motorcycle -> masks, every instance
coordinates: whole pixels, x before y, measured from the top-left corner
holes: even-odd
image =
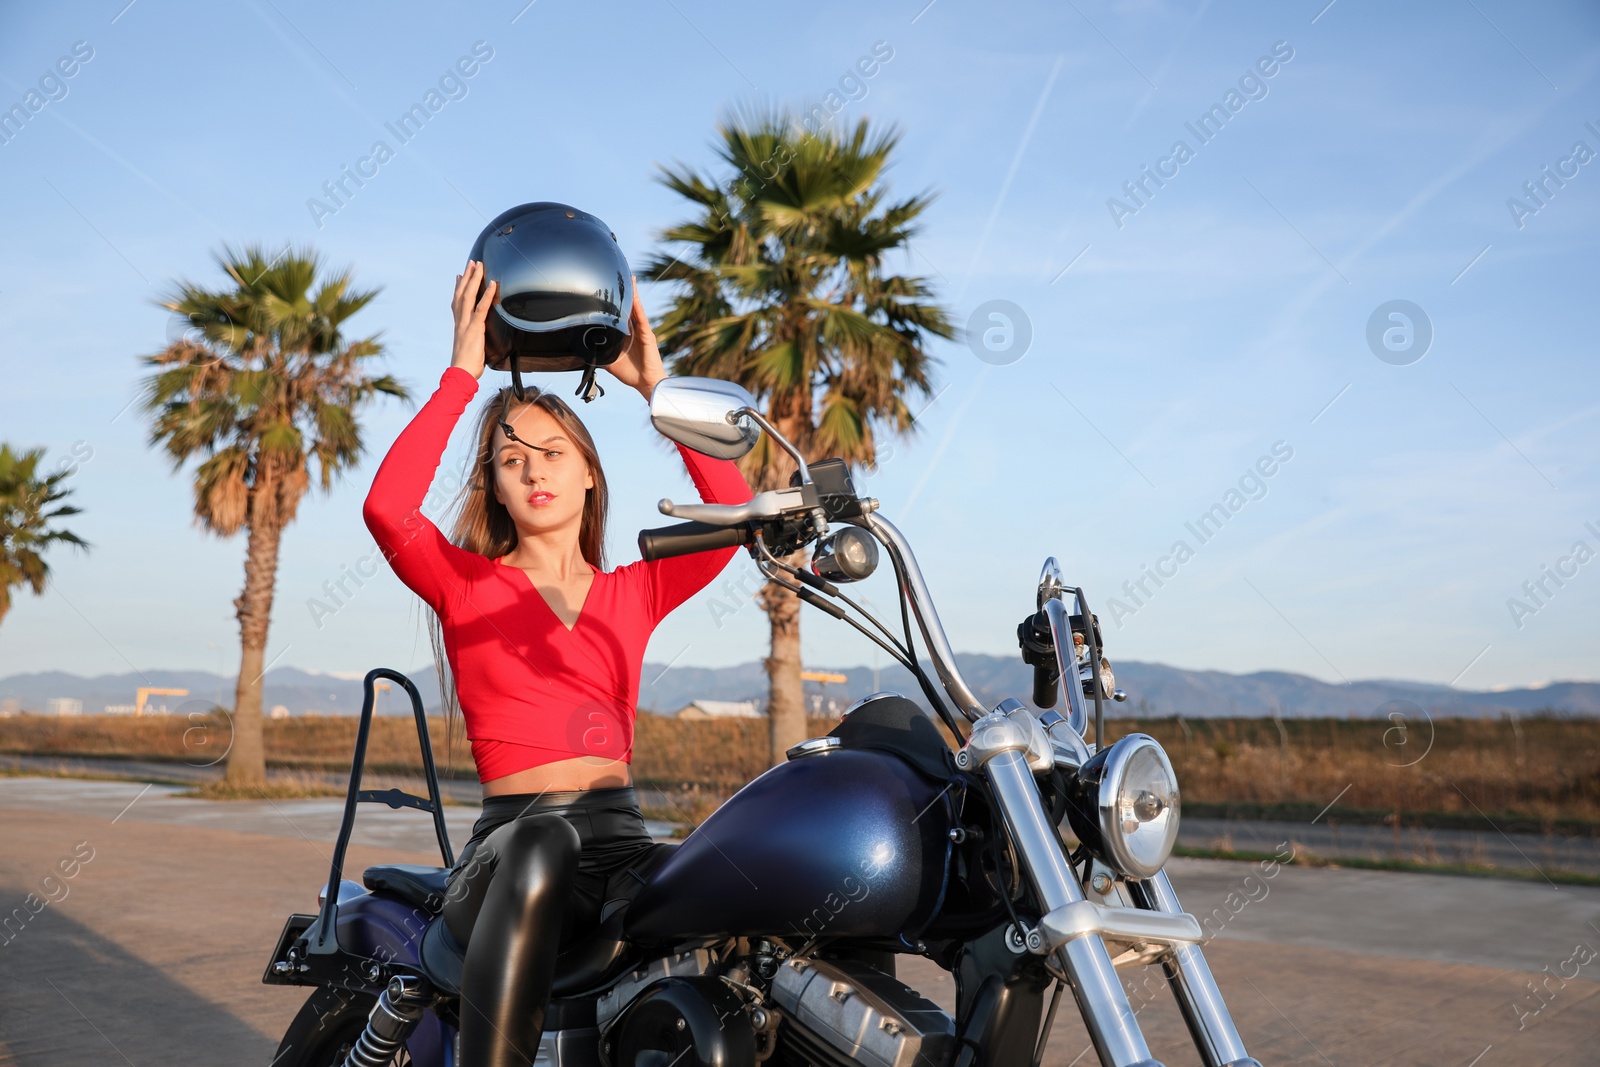
[[[549,1067],[854,1067],[1037,1067],[1068,987],[1103,1066],[1148,1067],[1153,1060],[1117,968],[1159,964],[1206,1067],[1260,1067],[1247,1053],[1200,947],[1202,928],[1182,907],[1164,868],[1176,839],[1181,802],[1173,767],[1156,739],[1134,732],[1105,745],[1105,701],[1121,700],[1085,595],[1048,558],[1018,642],[1034,672],[1033,709],[1014,697],[987,708],[962,677],[911,546],[870,497],[859,496],[843,460],[806,461],[736,384],[672,377],[653,390],[651,420],[666,437],[719,459],[745,455],[765,431],[797,464],[791,484],[737,505],[659,503],[660,511],[683,522],[639,534],[645,559],[743,545],[766,577],[879,645],[916,679],[928,709],[899,694],[877,693],[853,704],[829,735],[808,740],[735,794],[676,846],[662,846],[632,892],[608,903],[596,931],[562,951],[536,1063]],[[428,950],[453,860],[420,695],[404,674],[381,668],[369,673],[341,829],[316,913],[290,916],[266,967],[264,983],[315,987],[273,1060],[280,1067],[455,1064],[461,957]],[[376,682],[391,679],[410,695],[429,796],[360,788]],[[345,854],[360,802],[431,813],[443,864],[369,866],[358,883],[343,879]],[[839,587],[871,576],[884,554],[894,568],[901,612],[898,630],[861,607]],[[896,955],[922,954],[956,978],[954,1015],[895,979]],[[913,618],[938,684],[918,659]],[[784,558],[814,545],[809,570]]]

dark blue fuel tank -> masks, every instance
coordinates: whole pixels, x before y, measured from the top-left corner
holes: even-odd
[[[627,911],[626,934],[637,940],[670,942],[705,936],[734,935],[891,937],[921,928],[941,903],[950,847],[951,809],[943,784],[922,775],[894,755],[872,750],[839,749],[794,760],[766,772],[732,797],[682,843],[637,895]]]

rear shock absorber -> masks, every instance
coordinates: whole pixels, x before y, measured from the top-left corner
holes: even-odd
[[[433,996],[433,988],[425,979],[411,976],[396,976],[388,984],[371,1013],[366,1027],[345,1060],[343,1067],[385,1067],[390,1064],[420,1020]]]

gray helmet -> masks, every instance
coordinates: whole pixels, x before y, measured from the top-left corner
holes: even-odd
[[[536,201],[501,212],[479,235],[468,258],[484,262],[484,287],[492,280],[500,283],[495,302],[487,320],[485,342],[487,366],[511,372],[517,397],[523,396],[521,372],[584,371],[578,392],[587,402],[604,393],[594,381],[595,369],[613,363],[629,344],[633,287],[630,269],[613,233],[598,217],[564,204]]]

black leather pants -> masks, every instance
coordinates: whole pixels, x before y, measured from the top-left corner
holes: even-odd
[[[466,948],[461,980],[461,1067],[529,1067],[537,1051],[560,947],[594,930],[611,879],[654,850],[631,787],[542,794],[508,794],[486,798],[483,811],[449,878],[442,918],[452,937]]]

